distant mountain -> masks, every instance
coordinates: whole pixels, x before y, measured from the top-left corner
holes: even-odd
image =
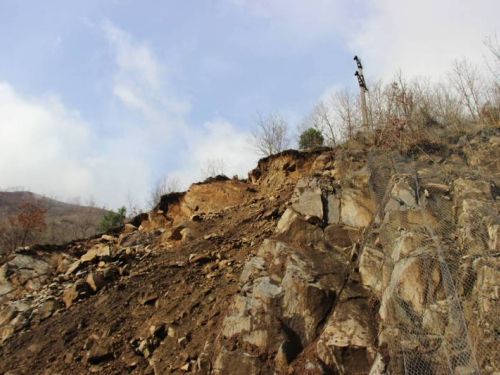
[[[84,206],[66,203],[31,192],[27,191],[17,191],[15,192],[0,192],[0,219],[4,218],[8,215],[12,215],[17,213],[19,205],[26,202],[30,203],[34,203],[41,200],[43,205],[47,209],[46,218],[47,227],[40,242],[44,243],[61,244],[79,238],[84,238],[97,233],[97,228],[102,218],[107,210],[93,206]]]

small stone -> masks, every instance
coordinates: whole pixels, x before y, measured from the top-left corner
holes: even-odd
[[[182,348],[183,346],[183,348],[187,345],[188,341],[187,337],[183,336],[185,337],[181,337],[183,338],[178,339],[178,343]]]
[[[81,266],[81,262],[79,261],[75,261],[77,262],[72,263],[67,270],[66,273],[68,275],[75,273],[80,267]]]
[[[180,368],[182,371],[186,372],[190,371],[191,366],[190,363],[191,362],[188,362]]]
[[[158,295],[154,294],[147,294],[138,301],[143,305],[152,305],[157,301],[158,297]]]
[[[138,364],[141,358],[133,352],[131,351],[129,351],[122,355],[121,359],[125,364],[127,368],[131,369],[135,368]]]
[[[171,325],[171,326],[168,327],[167,333],[168,337],[175,338],[177,334],[177,329],[176,327]]]
[[[148,340],[144,339],[146,340],[142,340],[138,347],[138,349],[144,356],[146,358],[150,357],[151,353],[152,355],[149,345]]]
[[[150,334],[161,339],[165,338],[166,334],[165,324],[155,324],[157,325],[152,325],[150,328]]]
[[[87,353],[87,357],[86,359],[88,364],[98,364],[104,362],[110,361],[114,358],[113,354],[111,350],[105,347],[101,346],[95,346],[88,352]]]
[[[202,254],[190,254],[189,259],[189,263],[193,264],[194,263],[206,263],[211,261],[215,259],[214,258],[208,254],[204,253],[200,253]]]
[[[96,292],[101,289],[106,285],[108,281],[105,277],[102,272],[97,272],[95,273],[91,273],[87,276],[86,281],[93,291]]]
[[[67,364],[71,364],[73,361],[73,353],[69,352],[64,355],[64,362]]]
[[[264,213],[262,217],[264,220],[268,220],[272,218],[275,218],[279,216],[279,208],[277,207],[274,208],[269,210]]]

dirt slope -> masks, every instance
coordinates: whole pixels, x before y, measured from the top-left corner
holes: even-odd
[[[31,289],[20,272],[16,279],[7,280],[19,288],[7,296],[30,306],[28,315],[23,308],[13,313],[4,309],[2,322],[14,316],[23,319],[14,329],[1,332],[6,340],[1,348],[0,373],[13,370],[17,373],[84,373],[88,371],[103,373],[122,373],[130,371],[137,373],[164,373],[175,372],[202,352],[208,337],[214,339],[233,295],[238,292],[238,281],[242,266],[251,254],[255,252],[264,238],[272,234],[277,220],[282,214],[291,195],[299,170],[308,169],[317,154],[313,153],[302,155],[301,160],[295,162],[293,156],[285,153],[280,158],[261,163],[261,175],[273,174],[275,180],[267,180],[261,192],[257,184],[235,180],[219,181],[195,185],[185,194],[174,194],[164,199],[156,211],[135,220],[140,230],[128,225],[121,235],[110,233],[109,237],[71,243],[62,249],[35,247],[25,254],[16,254],[11,259],[24,255],[35,257],[37,252],[54,254],[48,262],[54,268],[42,275],[33,274],[39,282]],[[100,290],[83,292],[66,310],[59,301],[54,307],[53,301],[64,300],[65,292],[79,280],[85,280],[87,275],[99,273],[103,269],[112,274]],[[95,246],[110,246],[111,254],[81,265],[74,273],[65,272],[71,264]],[[292,173],[286,168],[291,160],[294,164]],[[156,335],[151,333],[152,327],[159,329]]]
[[[123,373],[150,374],[325,374],[448,373],[494,373],[500,371],[498,328],[500,268],[500,127],[447,135],[443,142],[421,144],[409,154],[377,149],[362,139],[345,147],[303,153],[290,151],[261,160],[247,181],[216,179],[192,186],[188,192],[164,196],[156,209],[105,235],[56,247],[35,247],[26,252],[17,252],[0,266],[0,373],[19,374]]]

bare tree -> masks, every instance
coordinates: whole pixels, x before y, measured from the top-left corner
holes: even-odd
[[[100,215],[98,210],[96,210],[97,206],[94,198],[91,196],[85,201],[85,205],[81,207],[81,211],[78,219],[75,223],[78,229],[80,238],[86,238],[87,236],[96,232],[96,228],[104,215],[104,213]]]
[[[157,179],[155,184],[150,192],[147,202],[148,207],[151,209],[155,208],[159,203],[162,196],[171,193],[176,192],[180,190],[180,184],[178,178],[172,178],[166,175],[158,179]]]
[[[201,168],[200,172],[201,180],[206,180],[207,178],[214,177],[221,175],[226,175],[226,164],[224,160],[215,158],[213,159],[207,159],[205,163]]]
[[[19,247],[35,244],[41,238],[42,234],[46,227],[46,223],[45,218],[47,210],[44,205],[44,200],[40,199],[35,202],[24,202],[19,205],[17,213],[7,216],[0,225],[0,247],[8,251],[12,251]]]
[[[313,128],[320,131],[326,141],[326,145],[331,146],[335,146],[337,142],[339,135],[338,122],[336,122],[335,115],[332,110],[332,109],[327,106],[324,101],[320,101],[313,109],[310,114],[306,116],[298,126],[299,137],[306,129]]]
[[[131,191],[129,190],[127,194],[127,204],[126,206],[129,217],[134,217],[138,215],[143,211],[140,207],[140,205],[135,197]]]
[[[368,93],[368,114],[369,122],[375,130],[376,129],[381,128],[387,122],[386,115],[386,103],[384,89],[383,85],[381,81],[376,81],[370,84],[370,90]]]
[[[477,122],[481,116],[480,110],[483,102],[482,97],[482,93],[480,89],[482,85],[479,68],[465,60],[460,61],[456,60],[453,64],[452,70],[449,76],[450,82],[458,93],[463,105],[466,107],[473,121]]]
[[[288,133],[289,129],[287,121],[282,117],[274,112],[264,116],[262,113],[257,113],[254,118],[256,129],[252,134],[251,138],[251,142],[256,151],[263,156],[269,156],[280,152],[286,149],[289,145],[290,141]]]
[[[486,94],[486,102],[481,111],[487,122],[494,123],[500,121],[500,42],[496,34],[491,36],[484,41],[489,53],[489,58],[486,58],[486,64],[493,77],[493,82],[488,87]]]
[[[346,89],[337,92],[330,98],[333,109],[340,122],[340,127],[344,137],[350,139],[353,137],[354,133],[360,126],[362,122],[359,101],[351,92]],[[336,129],[332,128],[332,133],[336,131]]]
[[[496,85],[499,86],[500,84],[500,42],[496,34],[489,37],[484,41],[485,45],[488,50],[490,59],[486,59],[486,63],[489,69],[493,75],[496,81]]]

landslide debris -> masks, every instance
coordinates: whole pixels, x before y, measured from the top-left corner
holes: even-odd
[[[118,230],[63,246],[37,247],[15,253],[0,266],[0,373],[23,373],[184,374],[369,374],[402,373],[409,368],[422,373],[440,373],[452,367],[456,373],[500,372],[498,325],[500,270],[500,226],[499,205],[500,167],[499,128],[486,132],[467,134],[466,141],[441,145],[409,155],[377,150],[363,140],[349,147],[302,152],[289,151],[261,160],[247,181],[219,178],[192,185],[188,192],[165,195],[156,209],[137,218]]]

